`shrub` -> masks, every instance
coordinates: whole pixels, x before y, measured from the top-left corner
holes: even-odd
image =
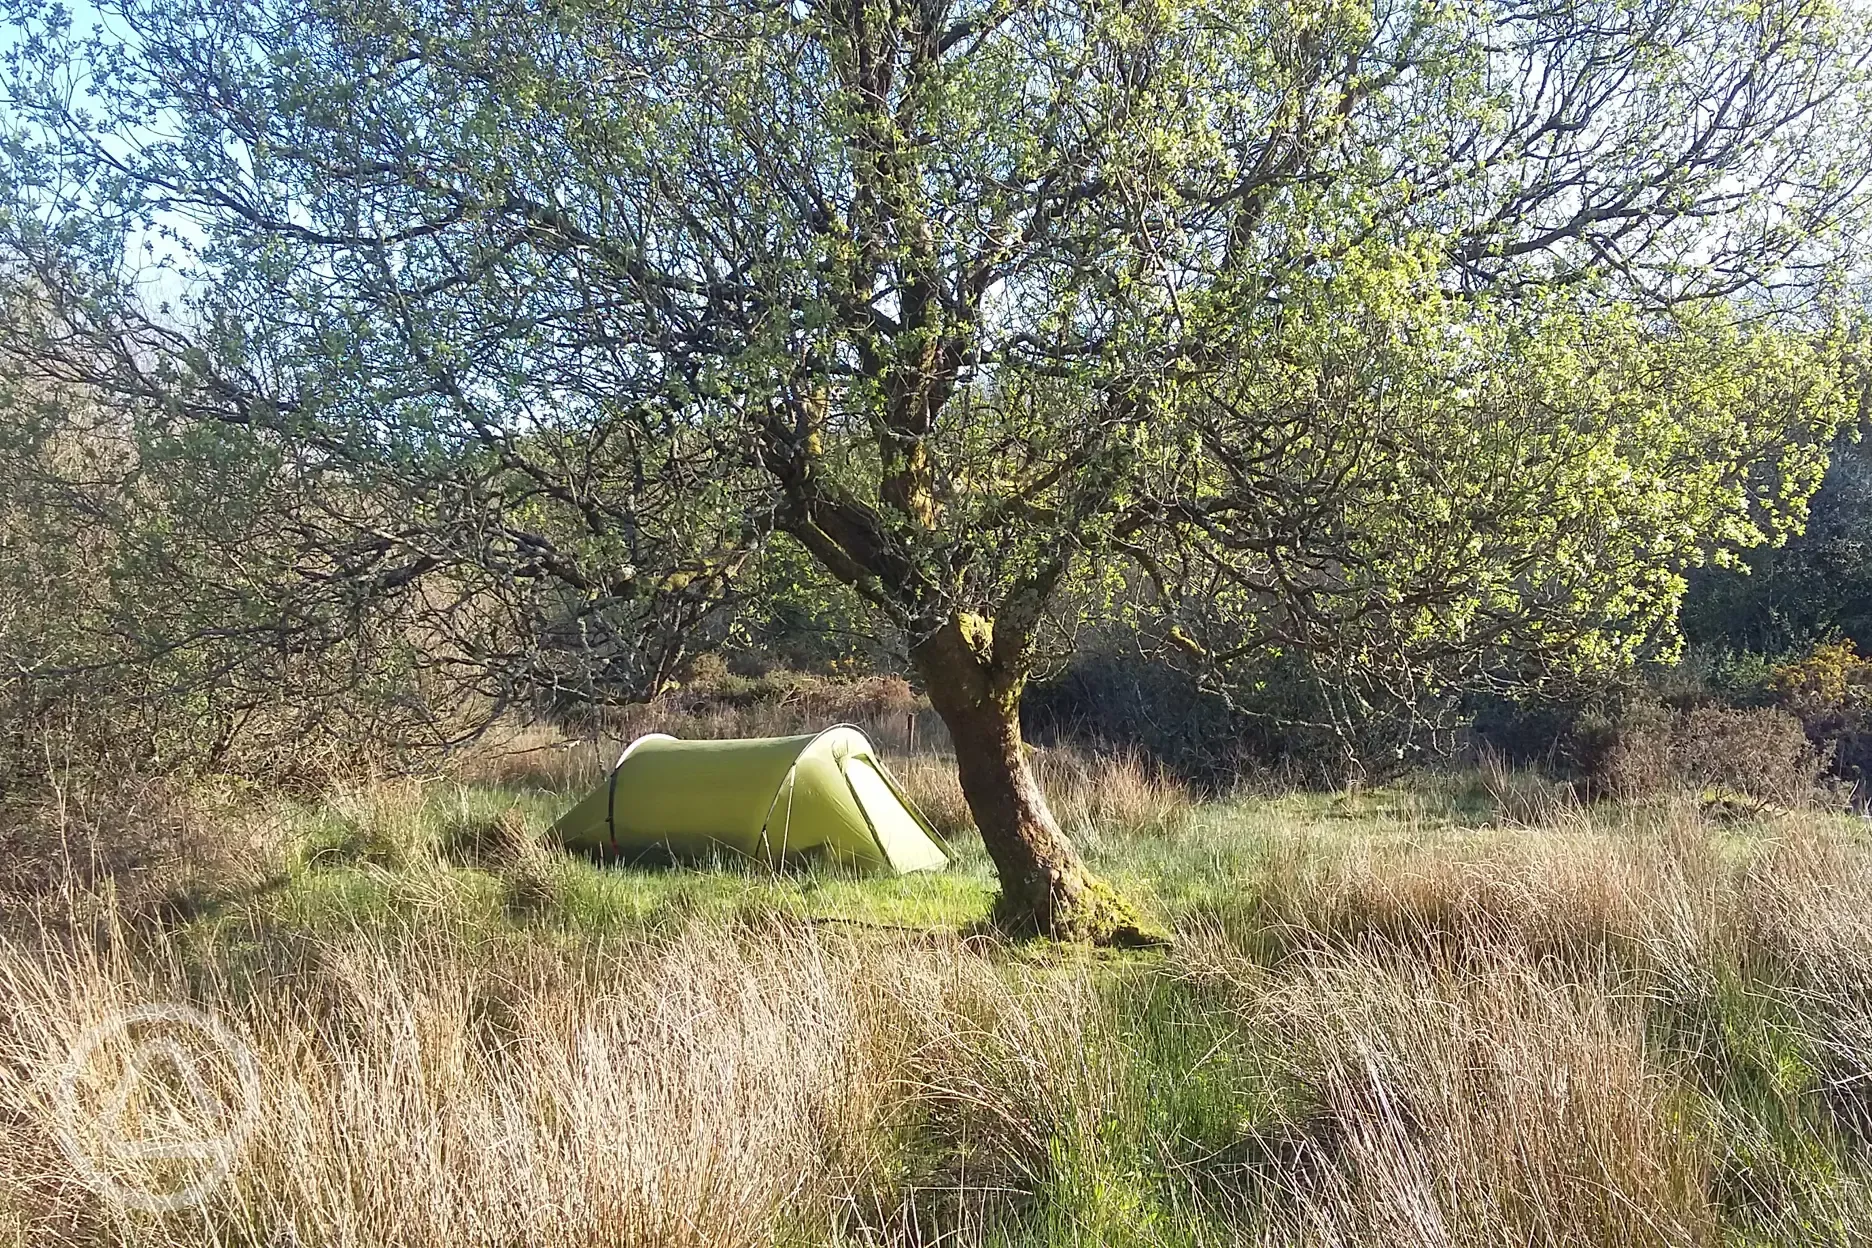
[[[1864,797],[1868,779],[1872,777],[1872,659],[1859,655],[1849,640],[1816,646],[1806,657],[1776,666],[1771,672],[1769,684],[1778,704],[1798,718],[1809,741],[1830,751],[1832,772]]]
[[[1673,764],[1672,718],[1668,709],[1653,701],[1635,701],[1615,715],[1589,714],[1581,717],[1573,731],[1572,762],[1583,788],[1590,797],[1631,801],[1653,798],[1677,786],[1679,779]]]
[[[1632,702],[1616,715],[1583,715],[1574,729],[1573,760],[1581,786],[1590,797],[1629,801],[1648,800],[1677,790],[1715,790],[1720,794],[1789,806],[1802,805],[1819,795],[1828,768],[1831,750],[1813,743],[1799,718],[1776,708],[1738,708],[1709,702],[1678,711],[1649,700]]]
[[[1858,655],[1850,639],[1816,646],[1805,658],[1774,666],[1768,683],[1780,703],[1805,720],[1845,714],[1872,705],[1872,660]]]
[[[1577,702],[1558,699],[1522,702],[1495,692],[1471,697],[1464,709],[1468,715],[1470,741],[1482,758],[1496,758],[1513,767],[1561,769],[1569,762],[1576,732],[1587,709]]]
[[[1805,803],[1818,793],[1829,762],[1830,750],[1812,745],[1799,718],[1775,708],[1732,708],[1713,704],[1701,706],[1679,715],[1673,729],[1672,751],[1676,772],[1697,787],[1730,791],[1761,801],[1790,806]]]
[[[1279,753],[1274,743],[1244,729],[1220,699],[1202,689],[1193,675],[1113,644],[1081,654],[1055,676],[1031,686],[1023,700],[1023,729],[1029,739],[1044,745],[1077,745],[1097,750],[1138,754],[1186,779],[1207,786],[1227,787],[1247,761],[1273,761]]]
[[[0,804],[0,928],[15,932],[29,926],[21,916],[32,911],[59,919],[78,897],[108,897],[119,911],[130,916],[187,912],[216,896],[249,889],[276,875],[284,865],[285,846],[279,821],[255,806],[253,790],[238,783],[184,785],[173,779],[137,776],[107,777],[78,773],[60,775],[45,794],[15,797]]]

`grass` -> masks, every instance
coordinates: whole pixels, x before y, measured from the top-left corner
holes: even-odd
[[[251,793],[140,795],[136,812],[95,813],[54,839],[98,845],[59,887],[16,900],[0,957],[0,1245],[593,1245],[1138,1245],[1852,1245],[1872,1235],[1872,847],[1857,821],[1811,812],[1712,821],[1689,802],[1582,809],[1525,778],[1486,774],[1348,794],[1285,794],[1199,803],[1133,761],[1050,758],[1041,769],[1097,868],[1177,932],[1168,952],[1106,954],[980,937],[993,880],[977,848],[949,874],[880,881],[822,870],[603,868],[552,852],[539,835],[567,798],[548,772],[359,785],[311,803]],[[58,1071],[86,1030],[150,1001],[188,1003],[226,1021],[256,1052],[261,1114],[233,1172],[197,1206],[150,1212],[100,1199],[59,1139]],[[201,852],[137,864],[137,888],[106,869],[111,818],[132,832],[158,818]],[[927,761],[904,769],[921,802],[942,810],[945,776]],[[162,904],[157,877],[185,881],[191,905]],[[141,1178],[156,1163],[109,1158]],[[155,1123],[173,1102],[132,1107]]]

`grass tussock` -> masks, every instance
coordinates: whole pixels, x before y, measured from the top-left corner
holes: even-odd
[[[1648,1058],[1644,1005],[1591,981],[1573,981],[1514,960],[1481,974],[1405,960],[1334,957],[1284,980],[1250,1013],[1279,1043],[1288,1076],[1309,1089],[1308,1116],[1284,1180],[1289,1198],[1276,1216],[1296,1240],[1323,1223],[1343,1242],[1419,1246],[1556,1242],[1636,1246],[1704,1242],[1716,1226],[1707,1195],[1710,1160],[1677,1078]]]
[[[0,958],[0,1244],[149,1248],[225,1245],[1041,1245],[1853,1245],[1872,1231],[1872,848],[1856,822],[1810,812],[1711,822],[1694,803],[1544,807],[1535,783],[1500,775],[1461,785],[1198,804],[1134,760],[1042,755],[1036,765],[1102,874],[1152,903],[1179,936],[1168,953],[1109,955],[999,943],[969,934],[991,901],[978,850],[946,876],[871,881],[827,871],[606,870],[559,855],[542,837],[561,801],[533,787],[379,781],[311,802],[248,803],[249,821],[271,829],[273,874],[233,871],[200,909],[147,919],[106,872],[65,877],[91,922],[14,924]],[[62,1129],[61,1064],[100,1025],[148,1003],[182,1003],[220,1020],[256,1054],[259,1114],[227,1180],[181,1210],[139,1209],[102,1197]],[[958,817],[934,763],[899,768],[924,809]],[[175,1180],[172,1162],[103,1153],[127,1181]],[[201,803],[199,836],[232,844],[235,808]],[[131,1124],[173,1125],[175,1100],[129,1103]],[[79,1087],[92,1106],[108,1093],[108,1063]]]

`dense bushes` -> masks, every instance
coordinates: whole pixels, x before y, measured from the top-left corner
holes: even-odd
[[[1474,723],[1477,743],[1515,763],[1545,767],[1576,779],[1592,795],[1630,800],[1687,787],[1783,804],[1845,793],[1863,800],[1872,762],[1872,664],[1844,640],[1818,645],[1801,657],[1778,664],[1748,653],[1695,654],[1684,665],[1651,674],[1649,681],[1625,691],[1607,691],[1574,701],[1524,707],[1498,701],[1478,707]]]
[[[1618,716],[1584,715],[1574,729],[1572,764],[1582,785],[1591,796],[1639,801],[1684,787],[1781,805],[1799,805],[1819,793],[1831,752],[1810,742],[1798,718],[1772,707],[1742,708],[1706,704],[1676,711],[1657,702],[1639,701]]]
[[[1429,751],[1386,750],[1367,773],[1416,762],[1446,766],[1484,755],[1574,781],[1584,796],[1635,800],[1687,788],[1749,802],[1791,805],[1861,790],[1872,771],[1872,660],[1859,656],[1848,641],[1819,646],[1802,658],[1777,665],[1754,655],[1696,653],[1675,668],[1657,669],[1628,686],[1588,690],[1569,700],[1518,703],[1502,698],[1476,698],[1457,709],[1465,728]],[[1030,737],[1043,742],[1067,741],[1135,752],[1179,776],[1210,788],[1226,787],[1253,773],[1275,770],[1294,780],[1341,782],[1342,741],[1308,720],[1308,689],[1299,677],[1272,681],[1231,702],[1208,692],[1186,673],[1114,647],[1093,651],[1029,693],[1025,719]],[[1366,748],[1386,743],[1377,728]]]
[[[1774,668],[1768,686],[1777,701],[1800,719],[1810,740],[1827,745],[1833,752],[1834,774],[1861,791],[1872,778],[1872,660],[1858,655],[1849,640],[1816,647],[1806,658]]]
[[[1023,726],[1031,740],[1075,744],[1105,751],[1136,752],[1185,781],[1209,790],[1230,788],[1251,777],[1278,777],[1280,781],[1330,787],[1348,782],[1391,778],[1420,764],[1448,759],[1454,739],[1454,705],[1438,696],[1410,706],[1348,693],[1299,654],[1289,652],[1238,665],[1225,695],[1190,670],[1144,649],[1135,638],[1114,629],[1104,644],[1085,650],[1051,678],[1031,686],[1023,701]]]
[[[417,662],[435,645],[397,605],[369,602],[342,584],[337,557],[315,556],[293,545],[293,535],[334,499],[267,445],[224,430],[181,437],[163,431],[152,414],[102,397],[21,381],[18,361],[0,356],[0,800],[40,792],[61,769],[110,777],[232,772],[305,789],[435,743],[455,730],[436,712],[438,675]]]
[[[1030,739],[1042,743],[1074,742],[1137,751],[1189,781],[1206,784],[1231,782],[1244,765],[1266,758],[1268,744],[1251,732],[1244,732],[1238,716],[1218,697],[1202,688],[1192,676],[1168,665],[1110,646],[1088,651],[1051,678],[1031,686],[1023,702],[1023,730]]]

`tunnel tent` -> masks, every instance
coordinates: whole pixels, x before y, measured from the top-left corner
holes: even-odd
[[[817,854],[856,867],[905,873],[946,868],[951,858],[942,839],[885,768],[861,729],[840,724],[816,734],[764,739],[682,740],[661,733],[640,737],[627,747],[606,781],[554,824],[554,836],[567,847],[628,855],[662,851],[678,857],[696,857],[724,849],[770,863]]]

